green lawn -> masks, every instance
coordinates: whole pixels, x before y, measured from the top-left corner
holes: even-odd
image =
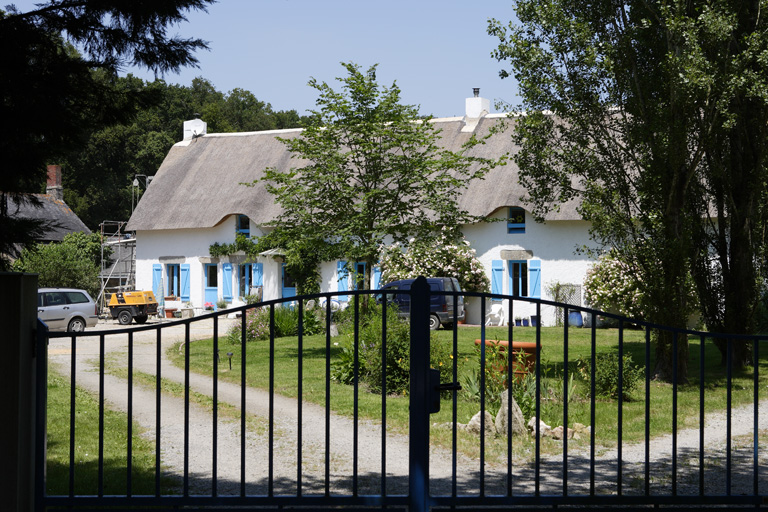
[[[563,424],[562,384],[564,348],[562,327],[541,328],[543,389],[547,392],[541,399],[542,419],[553,427]],[[332,338],[329,353],[324,335],[304,337],[302,353],[302,399],[324,406],[326,399],[326,366],[328,353],[331,361],[338,357],[344,337]],[[568,422],[590,425],[589,387],[574,370],[577,360],[591,355],[590,329],[570,328],[568,332],[568,361],[570,370],[575,376],[568,408]],[[299,348],[296,336],[275,339],[274,368],[274,385],[276,393],[291,397],[298,397]],[[698,427],[699,420],[699,339],[690,341],[689,383],[677,386],[677,428]],[[725,372],[719,364],[720,354],[714,345],[708,341],[705,348],[705,412],[725,408]],[[673,386],[653,381],[650,385],[651,414],[649,420],[652,436],[672,432]],[[268,341],[246,343],[246,380],[250,387],[269,389],[270,347]],[[643,441],[646,422],[644,380],[628,401],[623,401],[623,440],[628,441]],[[596,401],[595,431],[598,444],[608,447],[616,444],[618,436],[618,401],[599,397]],[[480,327],[461,326],[458,330],[458,369],[460,376],[478,364],[474,340],[480,336]],[[213,364],[213,341],[192,341],[190,349],[192,371],[211,375]],[[387,400],[387,425],[395,431],[406,432],[408,425],[408,398],[388,396]],[[241,347],[220,340],[220,353],[233,352],[231,372],[226,355],[219,361],[219,379],[239,383],[241,364]],[[331,381],[330,400],[332,410],[339,414],[352,416],[355,387]],[[624,352],[632,356],[635,365],[645,366],[645,332],[636,330],[624,330]],[[358,395],[358,410],[361,417],[380,420],[382,404],[381,395],[367,392],[361,384]],[[733,405],[751,402],[752,398],[752,373],[750,368],[733,376]],[[480,409],[479,402],[460,392],[457,403],[457,420],[465,424]],[[617,329],[598,329],[595,348],[599,352],[616,351],[619,333]],[[459,447],[466,454],[477,455],[479,448],[475,439],[460,432]],[[443,400],[441,412],[432,416],[433,425],[451,421],[452,400]],[[489,439],[486,453],[502,456],[506,451],[506,439]],[[536,329],[530,328],[514,328],[515,341],[535,341]],[[487,339],[507,339],[508,328],[486,328]],[[450,430],[433,428],[432,438],[439,443],[450,443]],[[762,386],[767,381],[768,365],[762,349],[759,375]],[[514,443],[514,450],[530,454],[531,439]],[[173,347],[168,354],[179,366],[183,366],[183,354]],[[543,440],[543,451],[557,451],[558,444]],[[437,336],[452,343],[452,332],[440,330]],[[570,444],[585,445],[589,440],[583,439]]]
[[[52,495],[69,494],[70,469],[70,387],[69,380],[50,370],[48,382],[47,451],[47,494]],[[76,495],[95,495],[98,491],[99,420],[98,398],[86,391],[76,387],[74,491]],[[103,489],[105,494],[124,494],[128,493],[127,480],[127,438],[128,426],[125,414],[105,409],[104,422],[104,472]],[[155,494],[155,483],[154,448],[152,443],[140,436],[140,427],[134,424],[133,429],[132,462],[132,494]],[[165,476],[160,482],[166,492],[174,483]]]

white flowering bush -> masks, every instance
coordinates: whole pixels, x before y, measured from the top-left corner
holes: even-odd
[[[644,318],[642,288],[641,283],[637,275],[628,264],[618,259],[614,253],[606,253],[600,257],[587,273],[584,284],[585,300],[594,308],[628,317],[640,319]]]
[[[476,252],[464,238],[457,240],[444,231],[438,238],[420,241],[411,238],[406,249],[398,243],[382,248],[380,260],[382,271],[381,282],[385,283],[396,280],[413,278],[423,275],[427,277],[456,277],[464,291],[481,292],[489,292],[490,282],[481,263],[476,256]]]

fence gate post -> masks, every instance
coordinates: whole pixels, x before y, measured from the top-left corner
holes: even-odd
[[[429,354],[430,331],[429,326],[430,302],[430,289],[425,277],[421,276],[416,279],[411,288],[410,331],[410,377],[409,450],[409,512],[424,512],[428,509],[429,475]]]
[[[0,359],[0,387],[3,391],[2,405],[7,420],[3,421],[0,438],[0,451],[3,455],[4,477],[0,479],[0,494],[9,512],[29,511],[34,509],[34,472],[35,452],[34,441],[36,408],[35,355],[37,311],[37,274],[0,273],[0,323],[3,329],[3,355]]]

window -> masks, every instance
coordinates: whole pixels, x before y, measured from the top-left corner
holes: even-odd
[[[168,296],[181,297],[180,288],[180,264],[168,264],[166,267],[166,295]]]
[[[206,288],[218,288],[218,282],[217,278],[218,276],[217,265],[213,264],[206,264]]]
[[[508,219],[507,228],[508,234],[525,233],[525,211],[523,208],[515,207],[510,207],[508,210]]]
[[[510,288],[510,293],[515,296],[526,297],[528,296],[528,265],[527,261],[510,261],[509,264]]]
[[[243,234],[246,238],[250,238],[250,221],[248,215],[237,215],[236,224],[236,233]]]

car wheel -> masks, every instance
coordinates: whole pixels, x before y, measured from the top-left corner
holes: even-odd
[[[430,315],[429,326],[430,330],[436,330],[440,327],[440,322],[439,318],[435,315]]]
[[[119,312],[118,316],[118,320],[121,325],[130,325],[132,322],[133,318],[131,312],[126,310],[123,310]]]
[[[137,324],[144,324],[147,320],[148,319],[148,315],[146,314],[140,315],[142,314],[135,316],[135,320]]]
[[[71,320],[68,325],[67,330],[69,332],[84,332],[86,325],[84,319],[77,317]]]

